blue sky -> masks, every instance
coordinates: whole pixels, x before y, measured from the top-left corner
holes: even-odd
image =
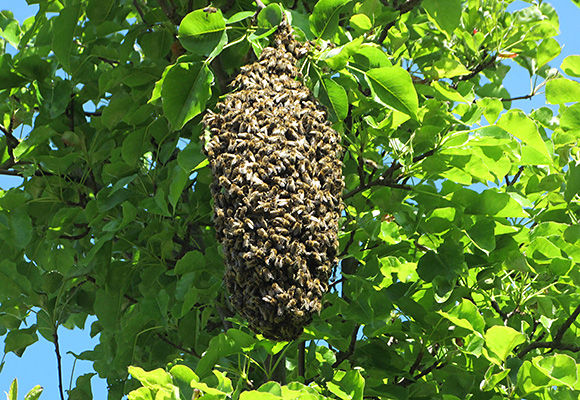
[[[19,381],[20,397],[35,385],[39,384],[45,388],[41,399],[58,399],[58,383],[55,352],[52,344],[41,338],[38,342],[27,349],[21,359],[10,352],[4,359],[5,364],[0,376],[0,391],[8,391],[11,382],[16,376]],[[74,383],[79,376],[92,371],[91,362],[77,362],[73,371],[74,357],[67,352],[80,353],[85,350],[92,349],[98,342],[97,338],[90,338],[89,331],[92,320],[87,321],[87,329],[83,330],[70,331],[64,328],[59,328],[59,339],[63,364],[63,372],[65,389],[69,388],[70,382]],[[549,2],[556,8],[560,21],[561,34],[556,38],[563,48],[561,55],[549,64],[557,68],[566,56],[574,54],[580,54],[580,38],[576,24],[580,19],[580,9],[569,0],[553,0]],[[527,95],[530,91],[529,74],[513,62],[513,66],[504,83],[506,87],[512,96]],[[38,6],[28,6],[25,0],[0,0],[0,10],[9,9],[20,22],[35,14]],[[512,108],[519,108],[527,112],[545,105],[545,99],[543,95],[539,95],[530,100],[521,100],[512,104]],[[94,399],[106,399],[106,383],[97,377],[92,378]],[[0,188],[5,189],[19,184],[19,178],[0,176]],[[516,1],[509,9],[513,10],[527,6],[523,1]],[[30,323],[35,323],[35,317],[31,315]],[[3,340],[0,344],[0,349],[3,349]]]

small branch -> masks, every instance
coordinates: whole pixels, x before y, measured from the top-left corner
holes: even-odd
[[[155,334],[164,342],[177,349],[183,352],[193,356],[197,358],[201,358],[201,356],[197,354],[194,350],[188,349],[186,349],[180,345],[177,344],[173,342],[168,338],[166,334],[159,333]]]
[[[133,0],[133,4],[137,12],[140,16],[142,21],[145,22],[145,20],[143,12],[137,0]]]
[[[498,313],[504,322],[507,321],[508,318],[507,313],[503,312],[500,308],[498,303],[494,300],[492,300],[491,303],[492,308]]]
[[[349,346],[346,352],[340,352],[334,364],[333,362],[332,368],[337,368],[343,362],[353,354],[355,349],[357,337],[360,326],[360,324],[356,324],[354,329],[351,335],[351,338]]]
[[[478,74],[494,64],[496,60],[496,56],[492,56],[488,61],[483,62],[475,67],[470,74],[463,76],[459,77],[458,81],[466,81],[478,75]]]
[[[570,316],[566,320],[562,326],[557,331],[553,341],[545,342],[537,341],[531,343],[518,352],[517,357],[521,359],[529,352],[535,349],[544,348],[554,350],[565,350],[573,352],[580,352],[580,346],[575,345],[571,344],[562,343],[562,338],[565,333],[575,321],[580,313],[580,303]]]
[[[298,345],[298,374],[300,377],[305,378],[305,341],[301,341]]]
[[[347,254],[350,247],[353,244],[355,235],[356,233],[356,229],[353,229],[350,234],[349,240],[347,242],[344,250],[339,254],[338,258],[341,258]]]
[[[59,238],[69,240],[79,240],[85,237],[90,233],[91,230],[87,225],[85,229],[82,233],[75,235],[70,235],[64,234],[59,236]]]
[[[168,0],[157,0],[158,3],[164,13],[171,22],[176,25],[180,25],[182,18],[181,16],[177,15],[174,5],[173,7],[166,1]]]
[[[397,161],[394,161],[389,168],[376,179],[359,186],[355,189],[343,195],[343,199],[349,198],[374,186],[383,186],[406,190],[412,190],[411,186],[405,184],[397,183],[400,177],[394,178],[395,172],[401,168],[401,164]],[[416,163],[436,153],[436,149],[432,149],[422,154],[417,156],[412,159],[412,163]]]
[[[58,329],[58,323],[54,328],[53,333],[53,337],[57,361],[57,365],[59,385],[60,399],[64,400],[63,381],[62,362],[59,345],[59,340],[57,331]]]
[[[524,166],[520,166],[518,172],[514,176],[511,181],[510,181],[508,176],[506,174],[505,178],[507,186],[513,186],[517,181],[521,175],[524,169]]]
[[[406,14],[412,10],[421,3],[422,0],[409,0],[399,5],[396,9],[400,14],[398,15]],[[390,29],[396,24],[396,20],[392,21],[384,27],[376,42],[377,44],[382,44],[386,38]]]
[[[513,101],[520,100],[530,99],[536,95],[538,93],[532,93],[530,94],[521,96],[510,98],[504,98],[500,99],[500,101],[505,102],[509,102]]]

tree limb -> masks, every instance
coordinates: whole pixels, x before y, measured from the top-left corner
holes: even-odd
[[[196,353],[195,350],[187,349],[173,342],[168,338],[166,334],[158,333],[156,335],[163,341],[173,347],[183,352],[193,356],[197,358],[201,358],[201,356]]]
[[[400,5],[395,9],[400,13],[399,16],[403,14],[408,13],[421,3],[422,0],[408,0]],[[375,42],[379,44],[382,44],[386,38],[390,29],[396,24],[396,20],[392,21],[385,26],[381,32],[378,39]]]
[[[64,400],[63,380],[62,365],[62,360],[60,352],[59,343],[58,332],[57,334],[58,327],[58,323],[53,330],[53,338],[55,350],[57,361],[57,365],[59,388],[60,400]]]
[[[351,356],[354,352],[356,344],[357,337],[360,326],[360,324],[356,324],[354,329],[351,335],[351,338],[348,349],[344,352],[340,352],[338,355],[337,359],[334,364],[333,362],[332,368],[337,368],[344,361]]]
[[[580,346],[570,344],[562,343],[562,338],[565,333],[575,321],[580,313],[580,303],[570,316],[566,320],[563,325],[559,328],[554,337],[553,341],[544,342],[538,341],[533,342],[526,346],[518,352],[517,357],[521,359],[529,352],[535,349],[544,348],[554,350],[565,350],[573,352],[580,352]]]

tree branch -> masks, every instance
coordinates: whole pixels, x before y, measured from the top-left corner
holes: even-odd
[[[186,349],[180,345],[177,344],[173,342],[169,339],[165,333],[157,333],[156,335],[163,341],[173,347],[183,352],[193,356],[197,358],[201,358],[201,356],[197,354],[194,350],[188,349]]]
[[[479,64],[472,70],[470,74],[462,76],[460,76],[458,80],[461,81],[466,81],[474,77],[487,68],[491,66],[495,63],[496,59],[496,56],[492,56],[488,61],[485,61]]]
[[[544,342],[538,341],[533,342],[526,346],[518,352],[517,357],[521,359],[529,352],[535,349],[544,348],[554,350],[565,350],[573,352],[580,352],[580,346],[570,344],[562,343],[563,336],[577,318],[580,313],[580,303],[570,316],[566,320],[563,325],[559,328],[554,337],[553,341]]]
[[[57,331],[58,329],[58,324],[54,326],[53,334],[53,338],[55,349],[56,356],[57,360],[57,365],[59,386],[60,400],[64,400],[63,381],[62,366],[62,362],[59,345],[59,340]]]
[[[400,5],[395,9],[400,13],[399,17],[403,14],[408,13],[421,3],[422,0],[408,0]],[[386,38],[390,29],[396,24],[396,19],[387,24],[383,29],[376,42],[376,43],[382,44]]]
[[[305,377],[305,341],[301,341],[298,345],[298,375],[304,379]]]
[[[343,195],[343,199],[349,198],[374,186],[383,186],[406,190],[412,190],[411,186],[405,184],[397,183],[401,177],[393,178],[395,172],[401,168],[401,164],[397,161],[394,161],[389,168],[376,179],[359,186],[355,189]],[[437,149],[432,149],[420,155],[416,156],[411,160],[414,164],[434,154]]]
[[[351,339],[347,351],[339,353],[336,361],[333,363],[332,368],[337,368],[340,364],[351,356],[354,352],[356,344],[356,341],[358,333],[360,326],[360,324],[356,324],[354,329],[351,335]]]
[[[508,176],[506,174],[505,178],[507,186],[513,186],[517,181],[521,175],[524,169],[524,166],[520,166],[518,172],[514,176],[511,181],[510,181]]]

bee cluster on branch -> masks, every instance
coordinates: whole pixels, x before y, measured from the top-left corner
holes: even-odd
[[[322,296],[328,290],[328,280],[337,261],[338,229],[343,185],[340,136],[331,126],[326,113],[309,91],[299,80],[301,76],[296,65],[297,59],[306,55],[307,49],[295,40],[290,25],[283,21],[275,34],[274,46],[264,48],[257,62],[244,66],[232,84],[234,89],[217,107],[218,113],[208,112],[202,120],[209,135],[205,149],[213,176],[211,188],[214,204],[214,220],[218,238],[223,247],[226,266],[224,280],[234,306],[249,323],[251,329],[273,340],[292,340],[298,338],[315,313],[320,313]]]

